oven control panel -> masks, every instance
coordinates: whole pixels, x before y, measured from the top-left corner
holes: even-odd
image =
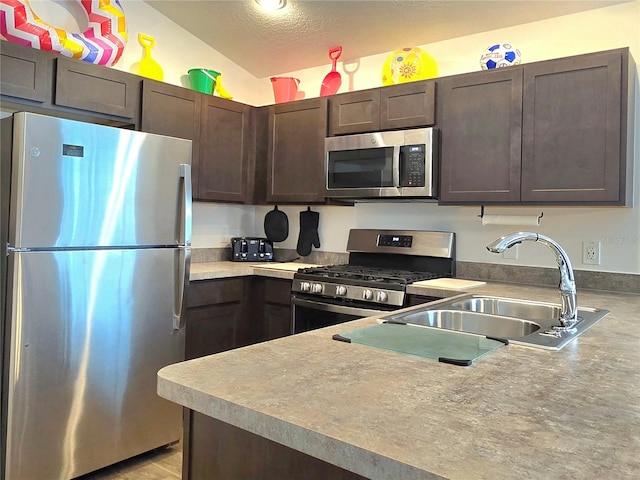
[[[397,247],[412,248],[413,236],[409,235],[402,235],[380,234],[378,238],[377,246]]]
[[[383,304],[395,306],[402,306],[404,303],[404,291],[381,289],[352,285],[348,285],[323,281],[318,281],[299,279],[294,278],[292,286],[292,292],[325,297],[340,298],[348,300],[365,302],[375,304]]]

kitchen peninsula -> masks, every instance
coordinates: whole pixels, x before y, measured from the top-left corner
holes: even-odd
[[[230,428],[247,432],[357,474],[347,478],[397,479],[594,478],[632,478],[640,472],[640,398],[638,311],[640,307],[640,295],[578,290],[579,305],[607,309],[612,312],[577,339],[558,352],[507,345],[463,368],[426,359],[332,340],[332,335],[376,323],[375,317],[245,347],[165,367],[159,372],[158,391],[161,396],[219,421]],[[558,303],[556,288],[490,283],[473,292]],[[249,451],[238,451],[238,455],[247,466],[256,460]],[[209,448],[204,441],[198,448]]]

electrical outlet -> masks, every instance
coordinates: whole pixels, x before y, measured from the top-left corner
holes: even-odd
[[[502,255],[504,259],[518,259],[518,248],[519,246],[520,245],[516,244],[511,247],[504,250]]]
[[[583,241],[583,248],[582,263],[585,264],[600,265],[600,261],[601,243],[598,241]]]

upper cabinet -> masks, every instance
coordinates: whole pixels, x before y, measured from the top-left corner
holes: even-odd
[[[520,180],[522,121],[522,68],[511,67],[494,71],[460,75],[439,81],[438,95],[441,154],[439,199],[441,203],[465,203],[518,202],[520,198]]]
[[[198,191],[197,198],[201,200],[216,201],[245,202],[250,198],[253,173],[254,147],[254,122],[253,107],[240,103],[204,94],[204,104],[202,108],[201,127],[201,141],[198,164]]]
[[[192,140],[192,182],[193,198],[197,199],[198,185],[198,168],[200,141],[200,123],[202,107],[202,100],[198,92],[191,90],[157,81],[144,79],[142,87],[142,103],[141,130],[145,132],[182,138]]]
[[[558,202],[597,203],[619,205],[629,204],[631,191],[626,185],[627,163],[634,155],[627,155],[627,124],[629,80],[629,53],[625,50],[538,63],[524,68],[522,171],[521,201],[535,203]]]
[[[426,80],[361,91],[350,92],[329,97],[329,136],[345,134],[362,133],[405,128],[432,126],[435,122],[435,94],[436,82],[432,80]]]
[[[97,123],[137,127],[140,113],[140,93],[141,77],[126,72],[73,59],[5,41],[2,41],[0,51],[2,67],[0,71],[0,92],[2,103],[12,108]]]
[[[142,118],[141,127],[143,131],[189,139],[193,141],[192,169],[193,200],[245,202],[249,197],[249,188],[252,183],[248,180],[253,154],[253,134],[252,107],[180,87],[151,80],[144,80],[142,91]]]
[[[633,63],[627,48],[605,52],[534,63],[516,67],[443,78],[438,85],[438,125],[441,131],[440,204],[489,204],[494,203],[600,205],[629,205],[632,193],[630,167],[633,157],[630,147],[632,121],[628,120]]]
[[[140,94],[141,78],[137,76],[111,68],[94,65],[86,62],[60,57],[56,60],[56,85],[53,103],[59,107],[65,107],[108,115],[130,120],[132,124],[137,125],[140,109]]]
[[[489,70],[272,105],[258,108],[106,67],[72,59],[1,40],[0,101],[4,110],[23,110],[90,122],[109,124],[193,140],[192,175],[194,200],[247,203],[324,203],[324,138],[329,136],[431,126],[436,125],[440,129],[439,202],[443,204],[607,205],[631,206],[633,193],[633,142],[637,133],[633,131],[635,66],[627,48],[531,63],[497,70]]]
[[[327,131],[327,97],[311,99],[274,105],[261,108],[261,121],[263,132],[258,138],[258,152],[262,167],[259,173],[263,173],[267,184],[263,187],[266,203],[324,203],[324,141]],[[266,122],[266,131],[263,127]]]
[[[26,101],[36,104],[50,103],[52,95],[53,86],[52,73],[53,56],[46,52],[5,41],[1,41],[0,46],[0,63],[2,67],[0,71],[0,92],[3,101]]]

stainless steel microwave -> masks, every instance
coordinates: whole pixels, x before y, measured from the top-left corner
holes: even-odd
[[[416,129],[329,137],[325,139],[325,197],[359,199],[396,197],[437,198],[437,170],[438,132],[436,128],[420,128]]]

